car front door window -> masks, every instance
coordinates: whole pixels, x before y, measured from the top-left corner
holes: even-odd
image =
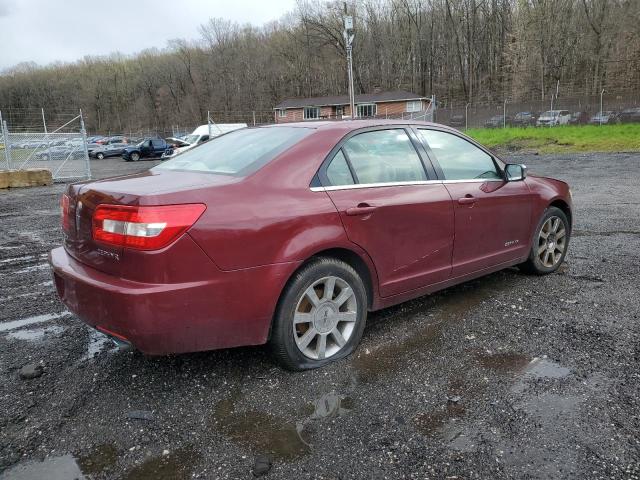
[[[445,180],[503,179],[500,174],[491,156],[464,139],[452,134],[435,130],[419,129],[419,133],[435,157],[443,172]]]
[[[418,129],[433,158],[440,167],[444,176],[444,183],[453,200],[455,211],[455,243],[453,251],[452,276],[456,277],[472,273],[505,262],[511,262],[526,255],[529,248],[531,209],[531,194],[525,181],[506,182],[491,156],[465,139],[446,132],[426,129]]]

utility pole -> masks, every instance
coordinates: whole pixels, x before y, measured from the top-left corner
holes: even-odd
[[[603,95],[605,91],[605,89],[603,88],[600,94],[600,113],[599,117],[600,121],[600,125],[602,125],[603,117]]]
[[[353,17],[347,14],[347,5],[345,1],[344,6],[344,28],[343,35],[345,42],[347,56],[348,70],[349,94],[351,117],[353,120],[355,117],[355,104],[353,72],[352,47],[355,34],[354,32]]]
[[[507,101],[505,98],[503,105],[503,128],[506,128],[506,107]]]
[[[465,106],[465,131],[468,130],[468,108],[470,105],[470,103],[467,103]]]

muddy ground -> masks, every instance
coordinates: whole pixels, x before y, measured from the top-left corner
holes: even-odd
[[[370,315],[362,344],[354,355],[320,371],[288,373],[273,364],[264,348],[249,348],[152,359],[134,352],[118,351],[71,315],[56,298],[46,262],[47,252],[60,243],[58,197],[64,185],[0,192],[0,470],[0,478],[83,478],[165,479],[184,478],[252,478],[256,459],[273,462],[267,478],[377,479],[640,478],[640,184],[640,154],[583,154],[577,155],[511,157],[529,164],[530,171],[570,181],[575,201],[575,229],[566,263],[558,274],[537,278],[511,269]],[[96,178],[150,167],[150,163],[128,164],[116,159],[92,162]],[[19,368],[33,362],[43,365],[43,375],[33,379],[20,379]]]

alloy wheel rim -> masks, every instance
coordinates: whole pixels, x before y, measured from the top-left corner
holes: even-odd
[[[322,360],[333,356],[343,349],[355,331],[356,322],[358,317],[358,308],[356,296],[352,288],[344,279],[334,276],[327,276],[316,281],[305,290],[298,301],[294,314],[293,323],[293,332],[295,343],[302,354],[308,358],[315,360]]]
[[[552,216],[545,221],[539,232],[537,250],[537,256],[544,267],[551,268],[557,265],[560,261],[566,249],[566,228],[562,219],[556,216]]]

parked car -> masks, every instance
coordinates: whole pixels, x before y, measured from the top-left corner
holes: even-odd
[[[640,110],[639,106],[634,108],[629,108],[625,109],[617,115],[616,121],[619,123],[631,123],[640,122]]]
[[[146,158],[160,158],[168,146],[165,140],[160,138],[154,138],[152,139],[146,139],[134,146],[129,146],[123,149],[122,154],[122,158],[127,161],[137,161]]]
[[[121,156],[126,148],[131,147],[131,145],[127,143],[110,143],[98,146],[94,148],[89,151],[89,156],[97,159],[101,160],[105,158],[112,157]]]
[[[587,124],[589,121],[589,114],[586,112],[572,112],[569,119],[568,124],[573,125],[583,124]]]
[[[46,147],[36,151],[33,155],[34,159],[45,161],[52,160],[61,160],[82,158],[84,154],[83,150],[80,148],[76,148],[65,145],[58,145],[56,146]]]
[[[506,115],[506,119],[503,115],[497,115],[492,117],[484,123],[485,128],[502,128],[505,124],[509,125],[511,121],[511,117]]]
[[[464,127],[465,125],[465,116],[463,115],[453,115],[448,122],[449,126],[456,127]]]
[[[556,271],[566,255],[572,224],[572,202],[569,186],[562,181],[530,175],[522,164],[508,164],[470,138],[449,127],[415,121],[357,120],[353,121],[283,124],[238,130],[219,137],[140,174],[70,185],[61,199],[64,246],[53,250],[49,257],[58,294],[68,308],[89,325],[148,354],[156,355],[270,343],[277,358],[287,368],[298,370],[319,367],[350,354],[360,341],[368,313],[514,265],[529,273],[546,274]]]
[[[610,111],[603,111],[605,112],[600,112],[590,118],[589,123],[595,125],[608,124],[615,123],[617,116],[616,112]]]
[[[162,156],[164,158],[170,158],[189,150],[209,140],[225,133],[247,127],[247,123],[237,123],[235,124],[220,124],[202,125],[198,127],[189,135],[182,139],[184,145],[177,147],[170,145]]]
[[[536,120],[536,115],[532,112],[518,112],[511,121],[511,126],[518,127],[522,127],[535,126]]]
[[[536,122],[536,126],[553,126],[564,125],[568,124],[571,116],[570,112],[567,110],[552,110],[542,113]]]

